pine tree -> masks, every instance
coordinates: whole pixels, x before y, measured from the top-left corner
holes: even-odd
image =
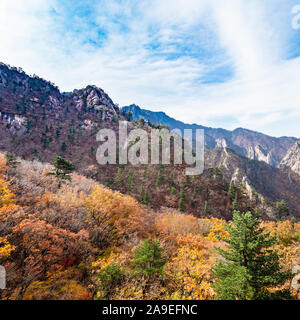
[[[10,152],[7,152],[5,153],[6,165],[12,168],[16,168],[19,163],[17,159],[16,155]]]
[[[225,260],[225,263],[219,260],[213,269],[213,273],[216,278],[214,288],[217,293],[217,298],[224,300],[269,299],[274,298],[275,296],[269,293],[267,289],[273,287],[284,284],[290,277],[290,272],[283,272],[280,265],[278,253],[271,248],[276,242],[276,238],[269,235],[264,232],[264,228],[260,228],[260,217],[256,214],[247,213],[243,214],[236,210],[233,215],[233,224],[227,227],[231,238],[223,240],[228,244],[227,250],[218,248],[218,251]],[[289,298],[289,293],[282,291],[276,297]]]
[[[208,201],[205,201],[204,206],[204,212],[205,214],[210,213],[210,210],[208,205]]]
[[[141,200],[142,204],[147,205],[149,202],[149,196],[147,190],[146,192],[142,186],[141,196]]]
[[[284,217],[289,215],[289,208],[283,199],[281,202],[276,202],[275,205],[276,213],[277,217],[279,220],[283,218]]]
[[[164,250],[161,248],[160,243],[157,239],[153,240],[149,238],[144,240],[142,244],[134,251],[134,260],[131,262],[135,265],[137,273],[141,273],[147,276],[151,276],[157,274],[161,274],[166,263],[163,257]]]
[[[156,187],[160,187],[158,186],[160,185],[163,178],[162,173],[161,175],[161,170],[159,170],[157,176],[156,183]]]
[[[62,153],[63,151],[64,153],[67,149],[67,146],[65,142],[63,142],[61,146]]]
[[[208,187],[206,187],[206,196],[207,202],[209,199],[210,195],[210,191]]]
[[[232,181],[229,186],[228,193],[228,194],[231,199],[233,199],[236,193],[236,189],[234,184]]]
[[[52,175],[56,177],[58,179],[59,183],[59,189],[61,186],[62,181],[69,180],[71,180],[71,174],[75,169],[75,168],[71,161],[66,160],[60,156],[57,156],[54,160],[54,168],[51,172],[47,173],[48,176]]]
[[[233,200],[231,208],[232,211],[236,211],[239,210],[239,204],[238,197],[238,193],[236,190],[235,195],[234,200]]]
[[[190,177],[191,176],[187,175],[185,177],[185,185],[186,187],[190,185]]]
[[[121,267],[113,262],[104,268],[99,272],[98,277],[100,281],[100,289],[104,292],[104,296],[107,300],[109,298],[111,293],[114,291],[115,287],[119,285],[123,276],[123,270],[120,268]]]
[[[185,210],[185,204],[184,206],[185,199],[185,195],[183,190],[181,190],[180,193],[180,197],[178,203],[178,208],[180,212],[181,210],[181,212]]]
[[[170,191],[171,195],[176,195],[177,193],[177,191],[175,187],[173,186],[172,185]]]

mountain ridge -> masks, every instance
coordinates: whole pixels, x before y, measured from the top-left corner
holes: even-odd
[[[177,129],[181,130],[188,129],[204,129],[205,133],[205,143],[210,149],[225,144],[239,154],[253,160],[263,161],[274,167],[279,167],[281,161],[292,146],[298,139],[294,137],[286,137],[284,136],[279,138],[270,136],[265,134],[248,129],[238,128],[232,131],[221,128],[215,128],[194,124],[187,124],[170,117],[165,112],[155,112],[143,109],[138,106],[133,104],[133,105],[123,107],[122,110],[127,112],[131,112],[134,121],[140,118],[147,120],[156,125],[158,124],[167,125],[172,129]]]
[[[249,159],[237,152],[237,145],[223,135],[226,130],[218,131],[215,137],[207,135],[214,147],[207,150],[205,156],[206,167],[204,174],[187,183],[183,167],[172,167],[150,166],[146,167],[132,166],[123,167],[117,165],[99,166],[96,160],[96,133],[102,128],[113,129],[118,135],[118,120],[130,120],[130,114],[113,102],[103,89],[91,86],[65,94],[60,92],[53,84],[36,76],[30,77],[16,69],[0,64],[0,150],[12,152],[25,159],[51,163],[58,154],[72,161],[79,172],[112,188],[128,194],[158,209],[163,206],[177,208],[182,191],[185,195],[185,210],[198,216],[209,215],[230,219],[232,199],[228,195],[228,184],[232,183],[245,185],[240,192],[239,201],[245,211],[249,200],[255,205],[255,197],[251,200],[252,189],[262,194],[258,205],[267,212],[267,216],[274,219],[276,215],[270,205],[265,205],[263,197],[269,198],[273,202],[285,200],[291,208],[291,213],[296,215],[300,214],[300,176],[291,173],[290,180],[284,170],[272,167],[266,163]],[[129,121],[129,128],[139,128],[140,122]],[[219,172],[218,168],[224,170],[224,182]],[[236,148],[231,152],[232,147]]]

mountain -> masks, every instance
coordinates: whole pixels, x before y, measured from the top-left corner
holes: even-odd
[[[272,202],[278,202],[283,199],[289,205],[291,213],[295,215],[299,215],[300,201],[300,176],[293,172],[289,172],[289,175],[284,169],[275,168],[261,161],[253,160],[240,156],[231,150],[224,148],[207,149],[205,153],[205,167],[216,167],[220,168],[227,181],[232,181],[236,184],[240,183],[244,185],[250,198],[252,200],[262,195],[267,199]],[[275,218],[277,212],[271,211],[266,206],[264,210],[268,211],[268,216]]]
[[[154,112],[142,109],[140,107],[133,104],[122,108],[125,112],[131,112],[133,120],[137,120],[142,118],[156,125],[158,124],[167,125],[172,129],[179,129],[182,131],[185,129],[204,129],[205,135],[205,142],[208,148],[223,147],[230,148],[240,155],[248,158],[254,160],[262,161],[274,167],[279,167],[280,163],[297,139],[292,137],[285,137],[277,138],[273,137],[249,130],[241,128],[231,131],[219,128],[212,128],[194,124],[186,124],[170,117],[163,112]]]
[[[180,198],[184,196],[184,210],[198,216],[210,215],[221,218],[230,219],[232,213],[230,209],[231,200],[224,188],[224,183],[220,175],[216,176],[210,169],[191,181],[186,181],[185,166],[159,166],[155,165],[139,166],[99,165],[96,160],[96,151],[99,145],[96,141],[96,135],[99,130],[105,128],[113,129],[118,134],[118,120],[128,119],[128,115],[117,106],[102,89],[92,86],[69,93],[62,93],[51,83],[36,76],[30,77],[21,70],[1,64],[0,72],[0,150],[9,151],[27,160],[35,160],[51,163],[56,155],[60,155],[72,161],[78,172],[96,180],[111,188],[130,195],[157,210],[163,206],[177,208]],[[245,210],[249,201],[248,196],[241,193],[239,197],[240,204]],[[128,124],[132,128],[139,127],[138,123],[132,122]]]
[[[185,174],[185,165],[125,165],[99,165],[96,160],[96,151],[99,145],[96,141],[96,134],[100,129],[109,128],[118,133],[118,120],[130,120],[130,114],[126,108],[120,109],[100,87],[92,86],[64,94],[52,83],[35,76],[29,76],[19,69],[0,64],[0,150],[12,152],[25,159],[51,163],[57,154],[73,162],[78,172],[111,188],[130,195],[144,204],[158,210],[163,207],[178,208],[180,203],[181,209],[198,217],[211,216],[227,219],[232,217],[232,206],[235,199],[242,211],[250,207],[261,210],[265,218],[277,218],[276,205],[271,203],[283,200],[289,205],[292,214],[296,215],[300,214],[300,185],[299,176],[293,173],[288,176],[283,169],[273,167],[264,162],[248,159],[242,153],[247,143],[255,146],[254,141],[258,141],[263,149],[269,142],[268,150],[279,149],[278,153],[285,153],[284,141],[291,142],[293,138],[276,139],[246,130],[232,132],[221,129],[205,129],[211,148],[207,148],[205,155],[206,168],[202,175],[188,178]],[[151,114],[159,118],[151,118],[153,122],[171,125],[158,119],[169,118],[164,114]],[[129,121],[129,129],[141,127],[141,122]],[[229,189],[230,184],[234,184],[234,195],[230,194]],[[172,126],[179,128],[178,123],[173,118]],[[150,133],[151,125],[144,127]],[[205,128],[197,125],[190,125],[194,128]],[[138,112],[138,108],[131,108],[132,111]],[[184,129],[185,124],[181,123]]]
[[[291,169],[291,170],[299,175],[300,175],[300,141],[297,141],[291,148],[287,153],[283,160],[281,161],[280,166],[282,168],[286,168]]]

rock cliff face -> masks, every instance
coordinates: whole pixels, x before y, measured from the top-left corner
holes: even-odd
[[[293,215],[300,215],[300,176],[294,172],[286,173],[286,171],[279,168],[275,168],[261,161],[253,160],[240,156],[231,150],[224,148],[217,148],[213,149],[207,149],[205,153],[205,168],[215,167],[219,167],[222,171],[228,182],[232,181],[236,183],[242,183],[246,188],[248,195],[251,199],[258,197],[261,195],[273,202],[284,200],[289,206]],[[268,215],[271,217],[275,217],[275,212],[266,208],[264,209],[269,211]]]
[[[291,169],[291,170],[299,175],[300,175],[300,141],[297,141],[287,153],[283,160],[281,161],[280,166],[282,168],[286,168]]]
[[[249,130],[241,128],[231,131],[226,130],[219,128],[210,128],[195,124],[186,124],[180,121],[174,119],[162,112],[154,112],[142,109],[135,105],[122,108],[127,112],[132,112],[133,121],[142,118],[149,121],[154,124],[168,125],[172,129],[176,128],[181,130],[188,129],[204,129],[206,146],[212,149],[216,147],[223,146],[225,145],[240,155],[248,158],[252,160],[262,161],[274,167],[279,167],[280,162],[297,139],[292,137],[285,137],[277,138],[273,137]]]

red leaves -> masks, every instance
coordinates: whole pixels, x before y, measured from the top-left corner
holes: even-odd
[[[74,257],[72,257],[68,259],[66,258],[65,258],[59,263],[65,267],[69,267],[73,266],[76,260],[76,258]]]

